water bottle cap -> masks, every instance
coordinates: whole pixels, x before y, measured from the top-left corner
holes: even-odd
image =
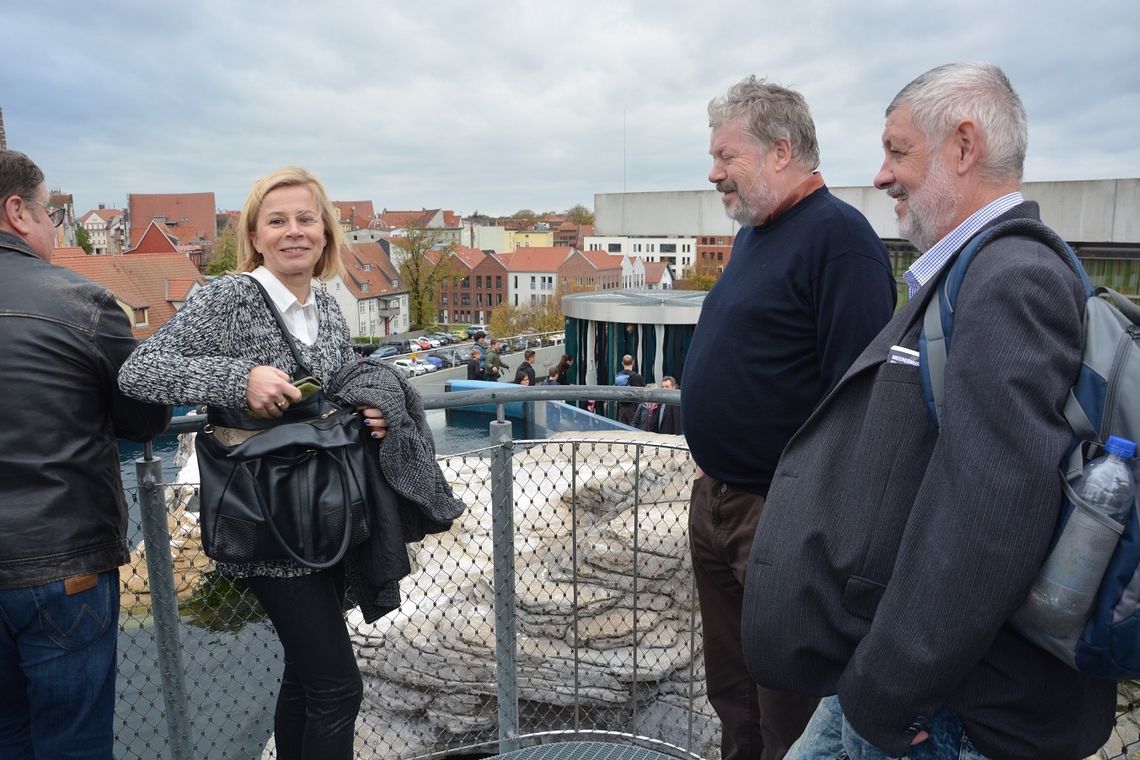
[[[1114,436],[1110,436],[1105,446],[1107,452],[1120,456],[1126,459],[1130,459],[1135,455],[1136,449],[1136,444],[1132,441],[1125,438]]]

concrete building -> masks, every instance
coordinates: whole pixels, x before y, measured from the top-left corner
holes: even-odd
[[[1026,183],[1021,189],[1026,198],[1041,203],[1042,217],[1066,240],[1077,243],[1140,247],[1140,178]],[[719,192],[711,190],[595,194],[596,235],[603,237],[734,236],[740,226],[725,215]],[[883,240],[898,239],[893,201],[883,192],[871,186],[831,187],[830,191],[862,212]]]
[[[674,279],[680,278],[686,270],[692,268],[696,261],[697,242],[695,237],[651,235],[601,235],[585,236],[585,251],[600,251],[612,254],[637,257],[649,262],[663,262],[669,266]]]

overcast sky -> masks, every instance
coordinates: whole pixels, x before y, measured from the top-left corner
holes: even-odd
[[[433,208],[507,215],[522,208],[560,212],[579,202],[592,208],[594,193],[707,188],[707,101],[750,73],[803,91],[817,121],[824,177],[832,186],[869,185],[879,163],[883,108],[904,84],[935,65],[958,60],[986,60],[1002,65],[1026,105],[1031,120],[1027,181],[1140,177],[1140,1],[926,2],[880,0],[783,3],[734,0],[409,2],[226,0],[170,2],[107,0],[94,3],[4,2],[0,14],[0,101],[9,147],[27,152],[44,169],[50,186],[72,193],[80,215],[100,202],[123,207],[128,193],[215,192],[219,208],[239,209],[254,178],[282,165],[301,164],[321,177],[335,200],[373,199],[377,210]]]

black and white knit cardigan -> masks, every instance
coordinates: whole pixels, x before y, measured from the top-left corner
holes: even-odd
[[[134,398],[176,405],[201,403],[248,411],[245,395],[249,371],[256,366],[269,364],[292,375],[297,368],[288,345],[255,283],[248,276],[227,274],[195,293],[172,319],[136,348],[120,370],[119,383],[124,393]],[[303,359],[334,400],[343,389],[345,403],[376,405],[386,416],[390,431],[380,447],[380,467],[394,490],[417,505],[430,521],[445,522],[461,514],[465,505],[452,494],[434,458],[434,447],[417,391],[389,367],[356,368],[348,327],[334,299],[322,289],[313,290],[319,318],[318,338],[312,346],[297,341]],[[233,577],[256,575],[289,576],[313,572],[288,561],[217,565],[220,572]]]

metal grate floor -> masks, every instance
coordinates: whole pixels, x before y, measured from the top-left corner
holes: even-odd
[[[494,756],[491,760],[669,760],[668,756],[648,749],[598,742],[562,742],[526,748]]]

